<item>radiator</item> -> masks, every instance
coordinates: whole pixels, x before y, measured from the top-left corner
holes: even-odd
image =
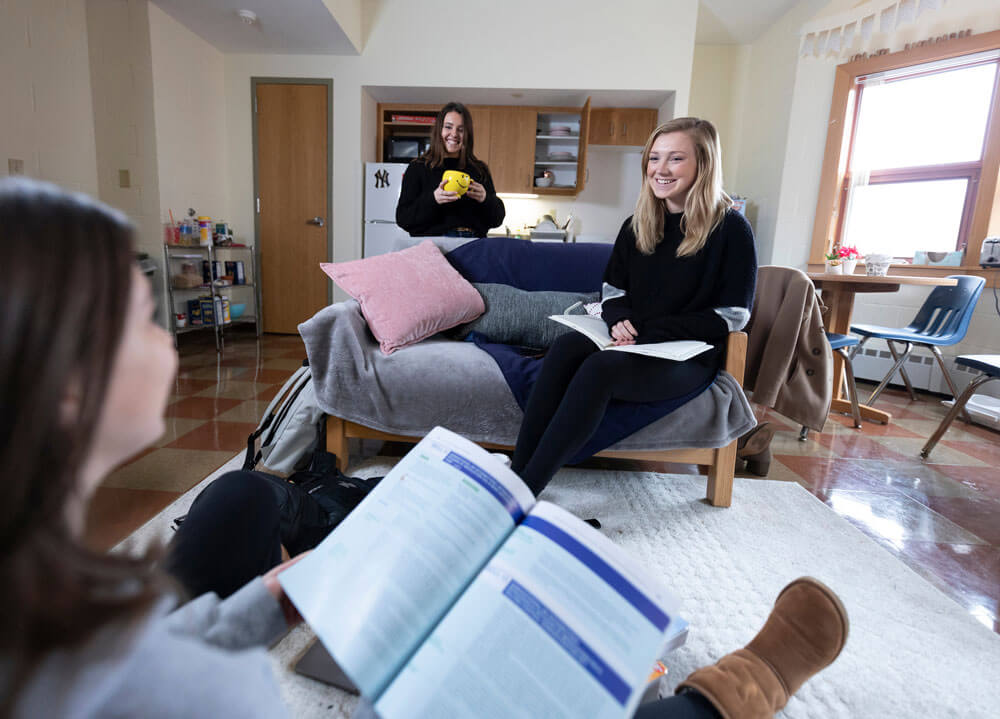
[[[906,362],[907,373],[914,388],[950,396],[951,392],[933,355],[920,349],[915,349]],[[872,339],[854,358],[852,363],[856,380],[867,380],[878,383],[895,363],[884,342]],[[979,372],[964,366],[956,365],[952,358],[945,356],[944,362],[959,393]],[[889,385],[903,387],[902,377],[896,372]],[[989,383],[983,389],[991,394],[988,390],[995,383]]]

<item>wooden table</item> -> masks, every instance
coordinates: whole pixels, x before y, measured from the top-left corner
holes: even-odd
[[[880,277],[860,275],[842,275],[826,273],[807,273],[815,286],[822,291],[822,299],[828,310],[825,319],[825,327],[828,332],[847,335],[849,333],[855,293],[897,292],[901,285],[934,286],[956,286],[958,281],[944,276],[938,277],[899,275],[891,275]],[[842,398],[843,366],[839,356],[834,352],[833,394],[832,411],[851,413],[850,401]],[[891,413],[878,410],[864,404],[859,404],[861,416],[866,419],[887,423],[891,420]]]

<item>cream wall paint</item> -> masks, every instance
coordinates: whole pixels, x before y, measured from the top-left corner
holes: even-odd
[[[223,54],[154,5],[148,6],[151,51],[156,148],[158,163],[160,222],[169,222],[169,209],[178,221],[190,206],[216,220],[230,219],[227,174],[226,114]]]
[[[153,98],[153,79],[149,21],[146,0],[125,0],[115,3],[89,0],[87,4],[87,33],[90,51],[90,75],[93,98],[98,184],[98,195],[101,200],[126,212],[137,226],[137,248],[159,259],[163,235],[161,227]],[[131,187],[119,187],[119,170],[129,170]]]
[[[782,170],[780,195],[771,263],[805,268],[810,248],[833,84],[835,66],[845,60],[831,56],[819,58],[809,56],[798,59],[787,131],[788,141]],[[902,50],[905,43],[968,28],[978,33],[1000,29],[1000,8],[994,0],[967,0],[944,4],[939,10],[923,13],[918,21],[890,35],[876,35],[870,44],[871,48],[889,47],[891,51]],[[928,293],[918,288],[903,288],[900,292],[890,295],[857,295],[853,317],[857,322],[902,326],[912,319]],[[986,289],[978,304],[965,341],[951,348],[944,348],[943,353],[949,356],[978,353],[993,354],[1000,352],[1000,320],[993,306],[991,291]],[[856,4],[849,0],[829,4],[815,19],[848,10]]]
[[[789,121],[799,44],[798,30],[823,4],[817,0],[803,0],[766,31],[740,59],[745,65],[745,72],[734,95],[735,108],[741,119],[738,140],[739,156],[735,176],[726,180],[730,190],[749,198],[748,215],[754,227],[761,265],[773,262],[773,250],[787,143]]]
[[[689,113],[694,116],[710,120],[719,132],[723,153],[723,172],[726,187],[731,188],[736,177],[740,152],[740,138],[742,125],[737,121],[740,115],[738,103],[741,69],[746,67],[747,52],[745,46],[735,45],[696,45],[694,51],[690,90]]]
[[[348,38],[360,54],[364,47],[363,26],[363,0],[323,0],[323,2]]]
[[[566,0],[545,3],[517,0],[502,3],[474,0],[458,4],[437,0],[415,3],[400,0],[365,3],[367,38],[362,57],[246,55],[225,55],[225,70],[230,182],[233,220],[241,227],[253,227],[250,77],[263,76],[334,78],[333,258],[338,261],[361,257],[361,164],[357,144],[363,136],[362,87],[368,85],[591,89],[627,87],[634,89],[676,90],[675,109],[679,114],[687,110],[697,4],[694,0],[642,0],[622,5],[601,5],[582,11],[577,3]],[[444,33],[451,39],[433,42]]]
[[[0,29],[0,176],[8,175],[8,159],[24,160],[24,174],[53,182],[67,188],[96,196],[98,192],[97,163],[94,133],[94,109],[91,92],[85,0],[66,0],[62,2],[3,2]]]

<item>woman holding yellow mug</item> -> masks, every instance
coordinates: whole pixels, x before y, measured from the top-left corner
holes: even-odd
[[[472,116],[462,103],[452,102],[444,106],[436,116],[429,149],[419,158],[411,162],[404,175],[396,213],[397,224],[413,236],[435,236],[484,237],[489,229],[501,225],[505,215],[504,203],[497,197],[488,166],[475,156]]]

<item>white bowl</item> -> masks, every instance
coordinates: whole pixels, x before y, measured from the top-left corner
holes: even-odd
[[[551,177],[536,177],[533,184],[537,187],[550,187],[553,183],[554,179]]]

